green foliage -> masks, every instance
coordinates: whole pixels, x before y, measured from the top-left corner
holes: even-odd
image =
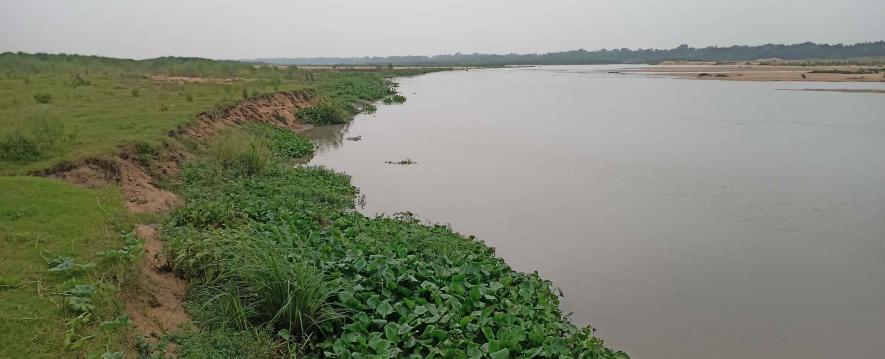
[[[4,160],[18,163],[31,161],[48,155],[59,146],[68,142],[71,138],[62,122],[52,117],[46,112],[38,111],[22,121],[11,123],[8,127],[0,128],[0,160]]]
[[[405,102],[406,98],[404,96],[397,94],[393,94],[395,95],[390,95],[383,98],[383,100],[382,100],[384,104],[400,104]]]
[[[244,126],[247,131],[266,140],[268,145],[272,148],[273,152],[287,158],[299,158],[311,155],[314,151],[314,146],[308,139],[289,130],[276,127],[271,125],[254,123]]]
[[[296,115],[302,122],[317,125],[325,125],[343,123],[350,119],[350,115],[342,102],[328,99],[320,99],[315,105],[308,107],[296,109]]]
[[[216,162],[198,161],[185,166],[183,192],[187,203],[174,212],[164,229],[167,254],[175,271],[191,279],[191,307],[198,308],[195,317],[211,330],[231,330],[246,334],[251,330],[280,331],[301,345],[304,354],[346,358],[368,355],[383,357],[557,357],[628,358],[625,354],[605,348],[602,341],[592,336],[592,329],[573,326],[559,309],[559,300],[549,283],[535,274],[518,273],[494,255],[494,250],[473,239],[463,237],[444,226],[423,224],[409,213],[372,219],[351,211],[356,194],[347,177],[321,168],[277,166],[260,174],[248,176],[228,171]]]
[[[51,98],[52,98],[51,94],[47,93],[36,93],[32,96],[36,102],[40,104],[47,104],[51,102]]]
[[[54,179],[24,176],[0,177],[0,274],[0,317],[0,358],[73,358],[88,357],[86,353],[103,353],[108,349],[122,350],[126,329],[106,330],[99,328],[101,322],[119,317],[122,304],[116,296],[117,286],[123,279],[116,275],[117,265],[96,261],[95,253],[122,245],[114,223],[125,225],[123,202],[118,188],[86,189]]]
[[[210,330],[196,330],[179,335],[175,338],[178,343],[177,356],[182,359],[203,359],[207,358],[220,359],[264,359],[278,357],[278,345],[268,331],[255,330],[239,331],[227,329],[212,329]],[[164,358],[161,351],[159,358]]]

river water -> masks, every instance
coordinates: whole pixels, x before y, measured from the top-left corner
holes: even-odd
[[[409,100],[403,105],[380,105],[376,115],[359,115],[351,124],[316,128],[307,133],[320,146],[312,163],[347,172],[366,197],[364,214],[411,211],[430,221],[449,224],[462,234],[473,234],[493,247],[518,271],[537,271],[564,291],[563,307],[578,324],[592,324],[607,344],[641,359],[742,358],[885,358],[885,95],[870,93],[807,92],[782,90],[809,88],[885,88],[885,84],[854,84],[705,81],[633,74],[611,74],[606,66],[557,66],[443,72],[400,80],[400,90]],[[408,158],[418,163],[407,166],[384,164]],[[346,141],[348,136],[361,136],[362,141]]]

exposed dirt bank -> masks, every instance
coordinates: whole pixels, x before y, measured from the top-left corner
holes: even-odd
[[[157,180],[177,177],[182,163],[193,156],[180,146],[171,145],[165,147],[157,160],[151,162],[148,169],[137,160],[133,149],[123,149],[119,155],[111,158],[94,158],[85,160],[80,163],[63,165],[49,171],[39,174],[62,179],[80,186],[95,188],[111,184],[120,185],[129,210],[135,213],[160,213],[172,208],[180,201],[175,194],[160,188]],[[257,96],[241,101],[227,108],[200,113],[192,122],[169,133],[171,143],[194,140],[203,141],[228,128],[251,122],[263,122],[297,131],[302,131],[310,126],[301,124],[296,118],[295,110],[311,105],[312,93],[304,91]]]
[[[263,122],[297,131],[303,130],[310,127],[300,123],[295,114],[297,109],[311,105],[312,93],[302,91],[264,95],[241,101],[227,108],[200,113],[191,123],[169,132],[169,139],[157,156],[146,163],[136,155],[137,151],[133,148],[124,148],[119,155],[108,158],[91,158],[75,164],[66,164],[40,174],[61,179],[79,186],[95,188],[110,185],[120,185],[128,210],[134,213],[160,213],[170,210],[181,202],[178,196],[159,187],[158,180],[177,178],[185,161],[194,157],[182,143],[202,142],[228,128],[252,122]],[[136,328],[153,343],[191,320],[184,307],[187,284],[169,271],[165,260],[159,257],[163,244],[153,227],[141,224],[136,226],[136,235],[144,241],[144,255],[138,265],[139,281],[137,290],[124,293],[125,312],[130,316]],[[174,345],[170,345],[167,355],[175,351]]]
[[[157,340],[167,333],[177,330],[183,324],[190,322],[190,318],[184,307],[187,283],[170,272],[164,260],[159,257],[163,244],[158,237],[154,228],[147,225],[136,225],[136,235],[144,241],[144,254],[139,263],[140,288],[134,293],[128,293],[125,297],[125,311],[131,318],[136,328],[150,340]]]

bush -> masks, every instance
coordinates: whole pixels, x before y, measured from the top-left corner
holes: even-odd
[[[33,97],[37,103],[42,104],[47,104],[51,102],[51,94],[47,93],[37,93],[33,95]]]

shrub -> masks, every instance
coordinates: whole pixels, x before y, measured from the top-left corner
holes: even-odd
[[[88,86],[92,83],[84,79],[78,74],[74,74],[71,78],[71,80],[69,83],[72,87],[76,88],[82,86]]]
[[[138,97],[140,96],[138,88],[135,88],[130,91],[132,97]]]
[[[33,97],[37,103],[42,104],[47,104],[51,102],[51,94],[47,93],[37,93],[33,95]]]
[[[189,94],[186,94],[185,97],[185,101],[189,102],[193,102],[194,100],[193,95]]]

